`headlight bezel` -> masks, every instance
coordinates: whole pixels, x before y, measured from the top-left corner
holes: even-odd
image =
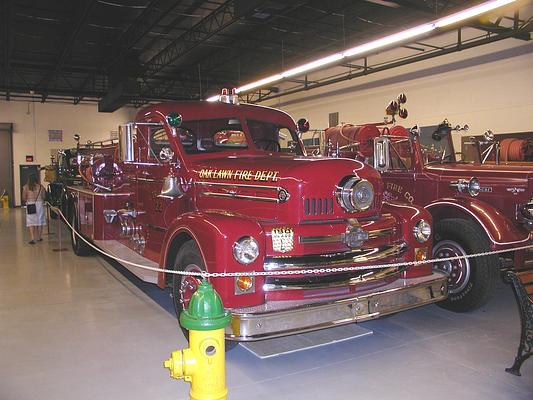
[[[427,221],[424,219],[420,219],[414,226],[412,232],[415,239],[420,243],[426,243],[431,237],[432,231],[431,224]]]
[[[343,179],[337,187],[336,190],[336,196],[338,204],[346,211],[352,213],[365,211],[371,208],[375,199],[375,192],[373,184],[369,180],[355,176],[350,176]],[[363,203],[357,201],[357,193],[365,188],[371,191],[370,200]]]
[[[533,198],[532,198],[526,203],[518,206],[518,208],[521,212],[522,216],[528,220],[532,220],[533,218]]]
[[[471,196],[474,197],[478,196],[481,191],[481,185],[479,179],[476,177],[472,177],[469,179],[459,179],[456,181],[451,181],[449,185],[451,188],[455,188],[459,193],[467,193]]]
[[[481,187],[480,183],[478,178],[474,177],[472,177],[468,182],[468,188],[467,190],[469,194],[473,197],[477,196],[480,193]]]
[[[259,244],[256,239],[251,236],[243,236],[235,241],[232,247],[232,252],[234,259],[238,262],[243,265],[248,265],[256,261],[259,256],[260,252]],[[245,250],[244,246],[250,246],[246,249],[255,249],[255,254],[253,258],[246,259],[243,255],[246,250]]]

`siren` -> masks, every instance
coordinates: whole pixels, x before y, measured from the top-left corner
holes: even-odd
[[[238,94],[237,96],[236,88],[233,88],[230,95],[228,90],[227,88],[223,88],[219,97],[219,101],[224,103],[231,104],[239,104]]]
[[[220,94],[219,100],[220,102],[229,103],[230,103],[229,93],[227,88],[223,88],[221,91],[221,96]]]

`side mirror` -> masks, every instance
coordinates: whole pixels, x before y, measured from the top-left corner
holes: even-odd
[[[135,126],[133,123],[130,123],[119,127],[119,148],[120,160],[124,162],[131,162],[135,161],[134,158]]]
[[[415,137],[419,137],[420,135],[420,129],[418,125],[416,125],[409,129],[410,134]]]
[[[380,172],[387,171],[390,167],[390,139],[383,137],[375,137],[374,140],[374,168]]]
[[[309,121],[307,119],[303,118],[302,118],[297,121],[297,127],[298,133],[299,135],[308,131],[309,131],[310,127]]]
[[[486,142],[490,143],[494,141],[495,137],[493,131],[489,130],[486,130],[483,135]]]
[[[435,131],[432,134],[432,139],[436,141],[440,141],[443,137],[451,133],[452,128],[448,121],[444,120],[441,124],[439,124]]]

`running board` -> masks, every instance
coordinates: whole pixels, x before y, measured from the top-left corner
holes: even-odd
[[[155,268],[159,268],[158,264],[144,257],[118,241],[114,240],[97,240],[93,242],[100,248],[106,252],[118,258],[134,263]],[[123,266],[140,279],[146,282],[157,284],[158,280],[158,272],[135,267],[129,264],[120,262]]]

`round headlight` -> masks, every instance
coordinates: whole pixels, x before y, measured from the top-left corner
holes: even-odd
[[[479,194],[481,186],[480,187],[480,183],[478,179],[474,177],[473,177],[469,180],[468,185],[468,193],[472,196],[476,196]]]
[[[418,221],[414,227],[413,230],[413,234],[415,238],[418,242],[423,243],[425,242],[430,238],[431,234],[431,228],[430,224],[426,221],[422,219],[422,220]]]
[[[342,208],[349,212],[353,212],[366,210],[371,206],[374,199],[374,190],[372,185],[369,181],[355,177],[350,177],[340,184],[337,189],[337,199]]]
[[[254,238],[249,236],[244,236],[234,243],[233,249],[233,253],[234,257],[239,263],[247,265],[255,261],[259,254],[259,246],[257,242]]]
[[[363,179],[357,183],[353,189],[352,198],[353,203],[357,210],[363,211],[367,209],[371,206],[374,199],[374,190],[372,184],[368,181]]]

